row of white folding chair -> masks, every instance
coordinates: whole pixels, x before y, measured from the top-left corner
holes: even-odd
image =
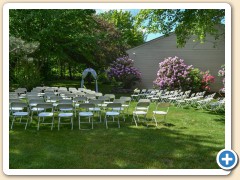
[[[203,99],[196,102],[198,107],[199,108],[203,109],[206,108],[209,103],[213,100],[216,93],[211,93],[213,94],[208,95]]]
[[[134,93],[131,95],[132,100],[135,100],[136,101],[143,98],[149,98],[149,99],[153,97],[155,95],[161,91],[157,89],[145,89],[139,90],[141,89],[136,89],[132,92]]]
[[[194,106],[198,100],[202,99],[204,96],[206,92],[207,91],[203,91],[201,92],[193,93],[189,96],[191,97],[185,96],[183,96],[182,99],[177,101],[177,107],[190,106],[188,105],[193,106]]]
[[[12,102],[11,105],[10,109],[19,108],[19,110],[12,113],[13,119],[12,118],[11,130],[13,127],[13,125],[16,119],[16,118],[20,118],[19,124],[20,123],[24,123],[25,125],[25,130],[26,130],[30,116],[30,110],[32,113],[31,116],[31,121],[29,122],[32,122],[32,119],[33,111],[37,112],[38,121],[37,130],[39,130],[40,126],[40,124],[51,124],[51,130],[53,129],[54,123],[54,107],[52,103],[48,103],[40,102],[33,107],[32,105],[31,107],[31,111],[29,108],[28,104],[24,102]],[[59,111],[58,116],[58,131],[60,127],[60,124],[65,124],[65,122],[61,122],[61,118],[66,118],[66,117],[70,118],[70,123],[73,130],[73,106],[70,104],[59,104],[58,107]],[[22,122],[22,119],[23,117],[27,117],[26,122]],[[49,120],[46,122],[46,118],[51,118],[50,123]],[[66,111],[70,111],[71,112],[66,112]]]
[[[181,99],[176,100],[176,102],[175,102],[177,107],[182,107],[187,106],[191,105],[190,106],[194,105],[196,101],[202,98],[203,98],[203,97],[205,93],[205,91],[196,93],[192,93],[190,96],[190,91],[186,91],[188,92],[184,94],[181,98]]]
[[[217,101],[213,102],[208,105],[210,105],[209,110],[217,112],[217,111],[222,109],[223,110],[224,110],[225,104],[225,98],[218,98]]]
[[[55,106],[56,108],[58,104],[63,104],[61,103],[68,104],[73,104],[75,111],[75,117],[77,113],[77,111],[76,113],[78,107],[80,103],[85,103],[93,101],[97,101],[98,103],[96,104],[101,104],[102,108],[104,104],[106,107],[106,102],[110,102],[105,100],[109,100],[109,98],[108,96],[104,97],[104,96],[98,98],[100,99],[96,100],[90,100],[85,97],[76,97],[72,100],[62,99],[60,98],[62,97],[56,96],[53,97],[46,101],[50,103],[53,103],[54,108]],[[32,118],[32,113],[37,110],[36,109],[31,107],[35,107],[37,103],[43,103],[44,101],[44,99],[32,99],[28,101],[29,105],[29,106],[32,111],[31,116]],[[120,100],[123,104],[123,107],[127,109],[127,113],[128,111],[128,110],[130,102],[130,97],[121,97]],[[125,104],[126,100],[128,103],[129,104]],[[115,102],[114,100],[113,102]],[[99,117],[101,118],[101,116]],[[101,121],[101,119],[99,120]]]
[[[150,103],[151,102],[146,100],[142,100],[138,102],[133,112],[133,121],[134,121],[136,126],[137,126],[137,122],[139,122],[139,116],[143,116],[144,121],[146,121],[146,117],[149,109]],[[160,115],[164,117],[163,119],[164,121],[166,120],[166,116],[168,113],[170,105],[170,103],[158,103],[155,109],[152,113],[153,113],[152,118],[154,121],[157,128],[157,121],[158,121],[156,117],[158,115]],[[159,108],[164,108],[164,110],[159,110]],[[148,127],[148,122],[147,125]]]

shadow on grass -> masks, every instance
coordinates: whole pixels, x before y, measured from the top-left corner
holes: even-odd
[[[121,122],[121,129],[117,128],[117,123],[109,123],[109,129],[105,129],[104,123],[94,124],[94,130],[82,131],[78,130],[77,121],[72,132],[68,126],[63,126],[59,132],[56,127],[51,131],[49,126],[45,126],[41,127],[40,131],[36,131],[36,124],[32,124],[25,132],[22,126],[16,126],[14,130],[10,131],[10,168],[23,169],[83,169],[81,168],[92,169],[145,169],[200,169],[218,168],[216,161],[217,152],[223,148],[224,144],[220,144],[218,140],[210,139],[208,134],[204,135],[186,134],[184,132],[170,128],[164,124],[159,124],[158,128],[140,125],[137,127],[132,122]]]

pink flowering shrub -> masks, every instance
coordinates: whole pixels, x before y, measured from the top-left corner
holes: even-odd
[[[224,93],[225,91],[225,65],[222,65],[220,70],[218,72],[218,76],[223,77],[222,81],[223,83],[223,88],[219,89],[221,90],[219,91]]]
[[[210,74],[209,71],[205,71],[207,72],[201,72],[202,76],[202,87],[201,85],[202,90],[210,91],[210,89],[209,85],[212,83],[214,83],[215,79],[215,77]]]
[[[181,59],[175,56],[176,57],[169,57],[164,59],[164,61],[160,62],[159,65],[159,70],[157,73],[157,77],[155,81],[153,83],[161,89],[166,89],[166,88],[170,89],[181,88],[188,88],[190,84],[191,80],[189,76],[189,74],[193,68],[192,66],[188,66],[183,62],[185,61]]]
[[[161,89],[170,89],[170,90],[179,88],[183,90],[188,90],[190,89],[194,91],[206,90],[209,91],[210,89],[209,85],[214,82],[214,77],[208,72],[210,71],[202,72],[199,69],[195,68],[191,65],[189,66],[184,63],[184,60],[179,58],[175,56],[176,57],[169,57],[164,59],[164,61],[160,62],[159,65],[159,70],[157,73],[157,77],[155,81],[153,81],[154,85],[159,87]]]
[[[108,74],[109,79],[114,79],[118,82],[121,82],[124,88],[129,88],[137,82],[141,80],[141,74],[139,70],[137,68],[133,67],[133,60],[128,57],[129,56],[125,56],[123,57],[117,58],[110,66],[110,67],[107,74]]]

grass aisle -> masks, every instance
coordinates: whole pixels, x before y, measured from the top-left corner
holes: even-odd
[[[172,106],[167,117],[167,121],[159,124],[156,129],[153,122],[147,129],[146,124],[140,124],[137,128],[132,122],[132,116],[130,115],[125,122],[121,121],[121,128],[117,129],[117,123],[109,123],[109,129],[105,129],[105,123],[94,123],[94,130],[78,130],[78,122],[75,118],[73,131],[70,130],[70,125],[62,125],[59,132],[57,129],[57,118],[55,118],[55,126],[52,132],[49,125],[41,126],[39,131],[37,131],[36,119],[24,132],[24,125],[18,124],[14,124],[14,129],[10,131],[10,169],[17,169],[78,169],[85,168],[89,169],[128,168],[139,168],[180,169],[184,168],[205,169],[218,168],[216,161],[216,155],[225,145],[224,139],[225,135],[224,132],[225,120],[224,115],[213,114],[209,112],[201,110],[176,108]],[[151,120],[151,113],[155,104],[151,104],[148,116]],[[129,111],[131,113],[136,103],[132,102]],[[85,126],[91,128],[86,123]]]

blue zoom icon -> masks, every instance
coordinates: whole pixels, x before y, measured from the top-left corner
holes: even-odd
[[[236,154],[233,150],[228,150],[224,149],[220,151],[217,156],[217,162],[219,166],[223,169],[228,170],[233,169],[236,165],[238,161],[238,158]]]

